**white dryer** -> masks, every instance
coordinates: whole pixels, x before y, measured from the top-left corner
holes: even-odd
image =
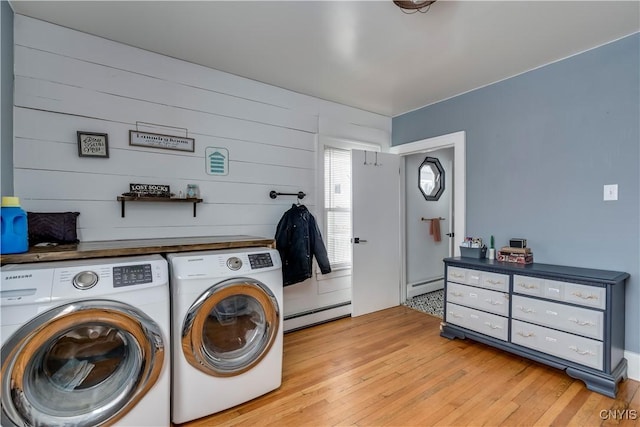
[[[277,250],[266,248],[237,249],[168,254],[172,303],[172,339],[173,361],[172,398],[172,421],[178,424],[218,412],[250,400],[280,387],[282,379],[283,337],[283,315],[282,308],[283,288],[280,256]]]
[[[109,426],[170,426],[170,347],[170,312],[167,261],[159,255],[42,263],[5,265],[1,269],[1,389],[1,426]]]

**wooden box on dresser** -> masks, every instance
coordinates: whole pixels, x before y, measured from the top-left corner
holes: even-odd
[[[445,259],[445,307],[441,335],[447,338],[469,338],[563,370],[571,377],[582,380],[589,389],[615,398],[619,381],[627,379],[627,362],[624,356],[625,283],[629,273],[536,263],[525,265],[490,260],[457,257]]]

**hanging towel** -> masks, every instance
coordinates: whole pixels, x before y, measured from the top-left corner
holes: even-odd
[[[436,218],[431,218],[430,221],[430,235],[432,235],[435,242],[439,242],[441,241],[440,220],[437,216]]]

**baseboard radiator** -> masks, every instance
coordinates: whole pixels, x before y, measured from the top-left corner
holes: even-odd
[[[324,323],[342,318],[351,316],[351,301],[342,303],[293,314],[284,317],[284,332],[290,332]]]
[[[431,292],[445,288],[444,287],[444,276],[439,276],[441,277],[437,277],[423,281],[413,283],[407,285],[407,299],[412,298],[416,296]]]

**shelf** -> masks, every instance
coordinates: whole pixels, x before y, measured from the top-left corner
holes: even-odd
[[[118,195],[117,200],[121,202],[121,217],[125,217],[125,201],[134,202],[153,202],[176,203],[193,203],[193,217],[196,217],[196,208],[197,204],[203,202],[203,199],[199,198],[174,198],[152,197],[119,196]]]

